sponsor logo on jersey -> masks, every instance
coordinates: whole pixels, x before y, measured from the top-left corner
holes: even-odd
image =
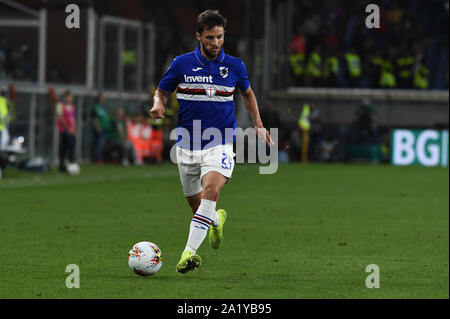
[[[184,75],[184,81],[187,83],[213,83],[213,79],[212,75],[206,76],[199,76],[201,75],[196,76],[192,76]]]

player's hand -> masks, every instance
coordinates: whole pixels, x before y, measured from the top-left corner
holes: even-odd
[[[159,118],[163,119],[165,118],[164,113],[164,107],[160,104],[155,104],[149,112],[152,118],[152,120],[161,119]]]
[[[267,145],[270,146],[275,145],[275,143],[272,139],[268,130],[261,126],[262,127],[257,127],[255,126],[256,135],[264,137]]]

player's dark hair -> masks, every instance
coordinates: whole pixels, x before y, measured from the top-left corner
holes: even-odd
[[[65,97],[72,94],[70,90],[66,90],[63,95]]]
[[[210,30],[217,26],[223,27],[224,28],[226,27],[227,21],[219,12],[219,10],[207,10],[199,14],[199,15],[197,19],[197,31],[200,35],[205,30]]]

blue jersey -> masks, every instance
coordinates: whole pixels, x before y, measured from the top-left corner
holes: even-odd
[[[177,146],[191,150],[208,148],[220,144],[225,144],[234,141],[235,137],[234,131],[237,127],[236,120],[234,113],[235,107],[233,96],[236,86],[244,93],[250,86],[245,65],[241,59],[227,55],[222,51],[215,60],[208,60],[200,53],[200,46],[194,51],[175,58],[159,83],[158,89],[171,93],[176,89],[178,102],[180,107],[178,114],[179,119],[177,129]],[[209,128],[216,128],[221,134],[220,139],[215,135],[211,135]],[[189,133],[189,138],[184,134]]]

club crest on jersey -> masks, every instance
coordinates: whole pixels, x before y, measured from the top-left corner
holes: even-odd
[[[226,78],[228,75],[228,68],[226,67],[221,67],[219,68],[220,70],[220,75],[223,77],[221,78]]]
[[[206,95],[210,98],[214,97],[216,93],[216,88],[213,86],[209,86],[205,88]]]

